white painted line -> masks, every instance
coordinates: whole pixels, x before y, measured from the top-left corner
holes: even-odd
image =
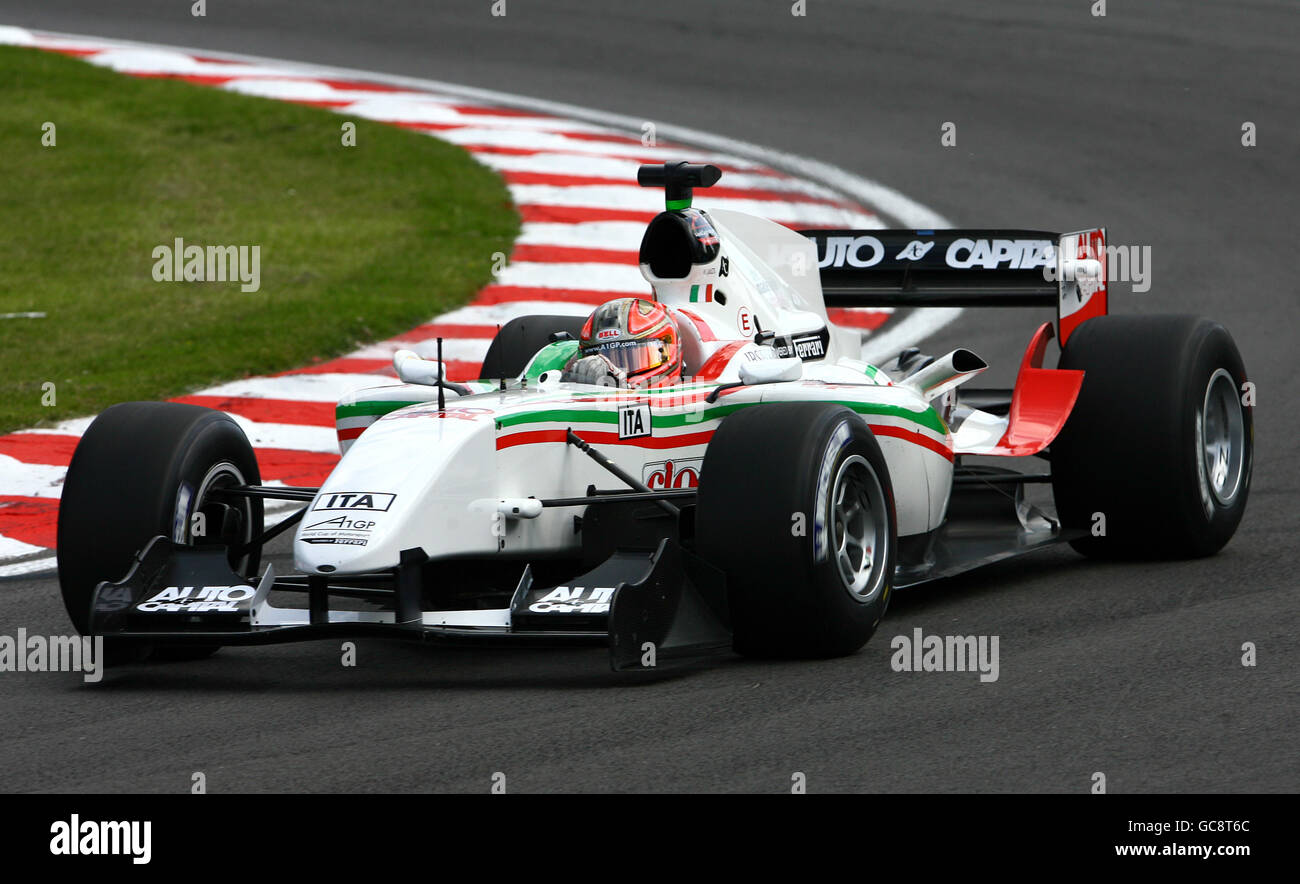
[[[637,252],[647,225],[636,222],[612,222],[547,223],[538,222],[525,225],[515,245],[542,245],[579,248],[589,248]]]
[[[504,172],[581,176],[610,179],[611,183],[635,181],[640,162],[620,157],[600,157],[580,156],[564,153],[543,153],[530,155],[484,154],[476,157],[484,164]],[[842,195],[809,181],[782,175],[756,174],[729,171],[723,178],[724,186],[731,188],[760,189],[778,192],[787,192],[824,199],[843,199]]]
[[[663,191],[631,184],[585,185],[537,185],[509,185],[510,193],[518,205],[547,205],[640,211],[653,214],[662,211]],[[694,204],[703,208],[727,209],[751,213],[777,213],[789,217],[801,217],[804,223],[841,223],[854,218],[877,220],[869,214],[841,207],[793,200],[717,197],[705,190],[695,194]]]
[[[437,323],[476,325],[503,325],[510,320],[521,316],[538,315],[588,316],[592,311],[592,305],[586,303],[563,301],[511,301],[498,304],[486,305],[468,305],[441,315],[437,318]]]
[[[369,345],[350,355],[359,358],[390,359],[399,349],[408,349],[427,359],[435,359],[437,334],[428,338],[413,340],[388,340]],[[466,361],[481,362],[484,358],[491,341],[486,338],[443,337],[443,358],[449,361]],[[446,322],[445,317],[439,317],[438,322]]]
[[[56,499],[60,498],[66,467],[39,464],[28,464],[6,455],[0,455],[0,488],[3,494],[12,496]]]
[[[201,391],[203,395],[277,399],[296,401],[336,403],[343,395],[359,388],[395,382],[392,378],[376,374],[334,373],[317,373],[243,379],[222,384]]]
[[[0,563],[0,578],[45,576],[56,572],[57,566],[55,555],[51,554],[46,556],[18,561]],[[0,547],[0,559],[8,559],[11,557]],[[31,547],[35,550],[42,549],[37,547]]]
[[[241,426],[254,448],[270,448],[334,454],[338,452],[338,442],[335,428],[253,421],[236,414],[230,416]]]
[[[396,97],[371,93],[367,97],[353,102],[338,112],[386,122],[392,121],[408,123],[449,124],[469,128],[498,129],[511,129],[523,132],[620,136],[625,134],[612,128],[548,116],[527,117],[511,115],[465,114],[458,112],[444,99]]]
[[[0,560],[32,556],[43,552],[44,548],[6,537],[0,536]]]
[[[651,288],[635,264],[566,263],[561,262],[513,262],[504,267],[494,281],[499,285],[577,290],[612,291],[646,295],[650,294]],[[594,305],[588,305],[588,310],[594,309]]]

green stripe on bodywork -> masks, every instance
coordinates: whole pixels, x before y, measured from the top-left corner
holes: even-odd
[[[381,416],[398,409],[417,404],[422,404],[423,400],[414,401],[365,401],[344,405],[336,405],[336,420],[362,416]]]
[[[498,422],[503,428],[535,423],[552,422],[617,423],[617,412],[613,410],[583,409],[554,409],[498,418]],[[918,413],[899,406],[876,403],[862,403],[842,401],[833,401],[826,404],[842,405],[860,414],[889,416],[913,422],[942,435],[946,435],[947,429],[938,415],[932,408]],[[652,414],[653,427],[668,429],[688,426],[722,418],[736,410],[766,403],[753,402],[709,407],[700,412],[687,412],[676,414]]]
[[[497,418],[497,423],[503,427],[507,427],[533,423],[552,422],[617,423],[618,417],[617,412],[588,409],[575,410],[574,409],[540,411]]]
[[[525,424],[551,422],[558,423],[618,423],[618,414],[615,410],[579,409],[559,409],[515,415],[497,419],[502,428]],[[702,412],[690,412],[679,414],[652,414],[652,425],[657,428],[676,428],[718,419],[753,403],[709,407]]]
[[[680,211],[691,207],[692,201],[691,199],[676,200],[666,199],[665,204],[666,211]]]
[[[860,403],[840,401],[829,403],[843,405],[860,414],[873,414],[894,417],[916,423],[941,435],[947,435],[947,427],[934,409],[927,407],[924,411],[916,412],[902,407],[877,403]]]

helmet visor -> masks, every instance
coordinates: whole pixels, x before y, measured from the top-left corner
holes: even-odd
[[[669,345],[665,340],[659,339],[634,341],[615,341],[594,346],[585,350],[583,356],[600,355],[630,376],[657,368],[669,360]]]

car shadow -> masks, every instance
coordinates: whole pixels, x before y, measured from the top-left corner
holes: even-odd
[[[639,688],[681,680],[737,658],[729,653],[692,665],[675,665],[630,672],[610,671],[608,651],[601,648],[455,648],[420,646],[410,642],[374,640],[357,640],[358,665],[342,666],[337,650],[320,653],[333,643],[320,642],[281,646],[272,657],[264,648],[228,648],[203,661],[135,663],[109,668],[100,682],[78,685],[78,689],[119,692],[197,691],[210,692],[265,692],[307,694],[343,691],[479,691],[483,690]],[[295,647],[303,652],[297,657],[288,650]]]

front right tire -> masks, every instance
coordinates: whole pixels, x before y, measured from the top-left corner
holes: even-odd
[[[726,573],[735,650],[749,656],[817,658],[854,653],[869,640],[887,609],[892,583],[897,536],[893,492],[885,460],[871,431],[861,417],[846,407],[819,403],[776,403],[745,407],[725,418],[709,444],[700,475],[695,522],[696,552]]]

